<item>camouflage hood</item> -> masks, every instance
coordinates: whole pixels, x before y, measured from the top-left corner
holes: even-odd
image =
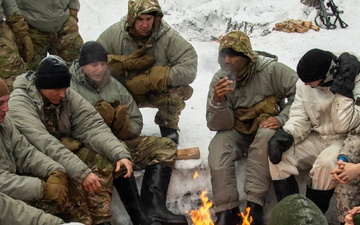
[[[126,28],[127,29],[133,25],[136,19],[137,18],[143,14],[147,14],[155,12],[157,17],[160,19],[155,19],[155,21],[159,21],[163,17],[163,13],[159,4],[157,0],[129,0],[128,5],[128,10]],[[154,24],[157,28],[159,25]]]
[[[237,74],[237,77],[243,85],[252,73],[252,69],[256,62],[258,58],[258,54],[254,51],[253,51],[249,37],[244,33],[241,31],[231,31],[225,35],[221,38],[218,52],[219,54],[218,62],[220,63],[220,52],[224,49],[229,48],[237,52],[243,53],[246,56],[250,59],[247,72],[244,73],[246,74]]]

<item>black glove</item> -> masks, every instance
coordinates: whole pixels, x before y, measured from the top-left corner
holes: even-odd
[[[282,129],[280,129],[276,131],[276,132],[270,139],[268,143],[268,153],[271,163],[276,164],[280,163],[280,162],[282,158],[282,153],[289,149],[289,148],[292,144],[294,140],[291,134],[288,133]]]
[[[337,75],[330,89],[334,94],[337,93],[349,98],[353,98],[353,90],[355,86],[355,79],[358,74],[359,74],[360,70],[360,63],[356,57],[347,53],[343,53],[339,56],[338,60],[339,66],[338,70]]]

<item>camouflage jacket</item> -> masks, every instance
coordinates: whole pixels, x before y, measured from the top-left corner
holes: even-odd
[[[169,78],[166,84],[170,87],[175,87],[187,85],[193,82],[196,77],[197,71],[197,53],[191,44],[187,41],[176,31],[168,25],[165,21],[161,20],[161,24],[159,24],[159,28],[154,31],[149,39],[151,40],[151,47],[147,49],[146,54],[152,54],[155,58],[154,66],[170,66]],[[157,15],[162,17],[162,13],[157,1],[142,1],[145,5],[137,5],[135,3],[140,1],[133,0],[128,2],[136,5],[134,6],[129,4],[129,8],[128,15],[123,17],[120,21],[114,24],[104,31],[99,37],[97,41],[103,45],[108,54],[125,55],[129,55],[139,48],[138,44],[129,33],[127,28],[133,23],[139,14],[153,11],[157,11]],[[133,71],[128,77],[124,77],[120,80],[123,84],[126,80],[138,74],[138,71]]]
[[[4,122],[0,126],[0,192],[1,192],[13,198],[28,201],[38,200],[42,198],[43,194],[43,189],[41,179],[45,179],[51,171],[58,170],[65,172],[64,167],[36,149],[16,128],[9,118],[6,118]]]
[[[70,72],[72,75],[71,88],[75,90],[93,105],[95,105],[97,101],[102,100],[111,104],[116,100],[120,100],[120,104],[128,106],[127,114],[131,121],[131,133],[133,137],[139,136],[143,127],[142,115],[133,98],[124,86],[118,81],[115,78],[111,77],[108,71],[105,76],[108,77],[105,80],[109,82],[99,90],[95,90],[86,80],[85,76],[80,67],[77,59],[70,68]]]
[[[92,171],[76,155],[71,152],[55,137],[50,134],[45,127],[44,102],[41,95],[36,88],[34,83],[35,73],[31,71],[27,73],[19,76],[14,83],[14,90],[11,94],[9,105],[10,110],[9,115],[15,122],[16,127],[39,149],[61,164],[65,167],[69,176],[80,183]],[[126,146],[115,137],[105,123],[100,115],[90,103],[76,92],[68,87],[65,97],[61,103],[61,109],[58,116],[60,132],[80,141],[87,147],[93,150],[115,162],[122,158],[131,158]]]
[[[215,73],[210,84],[207,100],[207,105],[206,116],[208,128],[214,131],[233,129],[235,121],[234,110],[238,108],[249,108],[264,100],[267,96],[275,96],[278,98],[281,110],[279,115],[275,116],[283,125],[288,119],[289,110],[294,98],[295,92],[295,83],[298,78],[295,71],[289,67],[273,59],[262,56],[259,55],[252,68],[252,73],[243,86],[238,81],[234,91],[227,95],[224,102],[217,103],[213,101],[214,90],[215,84],[221,79],[219,78],[228,75],[221,69]]]
[[[69,17],[70,13],[69,8],[74,9],[78,11],[80,9],[80,5],[79,0],[50,0],[52,1],[44,0],[38,0],[34,1],[24,0],[16,0],[20,11],[20,14],[23,15],[27,23],[32,26],[42,31],[56,33],[60,30],[62,26]]]

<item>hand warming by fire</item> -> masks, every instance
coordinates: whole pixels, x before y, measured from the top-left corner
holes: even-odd
[[[207,196],[208,191],[206,190],[201,193],[200,197],[202,201],[202,206],[197,210],[191,210],[190,214],[192,222],[192,225],[214,225],[214,223],[211,218],[211,215],[209,210],[213,205],[211,201],[210,202]],[[242,225],[250,225],[252,221],[252,217],[250,215],[250,207],[246,207],[245,213],[241,212],[241,215],[239,214],[242,218]],[[193,177],[195,179],[197,178],[198,174],[195,170]]]

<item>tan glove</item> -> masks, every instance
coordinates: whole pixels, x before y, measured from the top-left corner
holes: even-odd
[[[74,152],[78,150],[82,147],[82,143],[79,141],[70,137],[62,137],[60,140],[61,143],[68,149],[73,152]]]
[[[167,81],[169,73],[170,67],[168,66],[154,66],[149,73],[140,74],[131,79],[126,81],[126,85],[129,91],[134,94],[139,95],[144,94],[151,91],[156,91],[160,93],[165,92],[167,92]]]
[[[34,55],[34,48],[32,40],[30,36],[29,35],[29,28],[27,23],[25,22],[24,17],[16,13],[8,18],[6,19],[7,23],[14,34],[19,52],[21,56],[25,62],[30,62],[32,59]]]
[[[76,14],[78,14],[77,10],[69,8],[70,13],[70,17],[71,16],[75,18],[77,22],[79,22],[78,15]]]
[[[127,106],[123,105],[118,105],[115,109],[114,119],[113,123],[112,130],[116,137],[122,140],[129,139],[131,136],[131,121],[128,115],[127,114],[127,110],[128,110]]]
[[[114,108],[108,103],[103,101],[99,101],[95,104],[95,108],[100,114],[103,118],[106,124],[110,127],[111,127],[114,119],[114,112],[115,114]]]
[[[43,182],[43,198],[48,200],[55,201],[61,210],[65,208],[68,196],[67,177],[66,173],[56,170],[51,172],[50,172],[49,176],[46,182]]]
[[[136,70],[140,71],[148,68],[153,65],[155,61],[155,57],[151,55],[144,55],[147,48],[143,47],[134,52],[127,56],[125,55],[121,55],[109,54],[108,57],[108,64],[109,72],[110,70],[112,76],[122,76],[126,75],[126,72]]]

